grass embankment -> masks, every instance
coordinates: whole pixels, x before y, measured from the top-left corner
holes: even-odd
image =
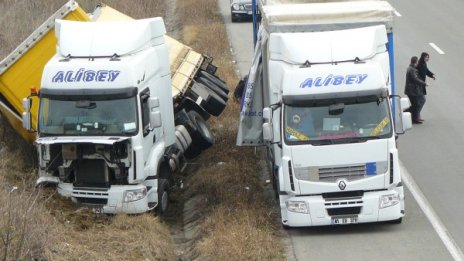
[[[230,100],[226,111],[218,118],[211,118],[209,122],[216,138],[216,144],[192,163],[201,165],[199,169],[185,178],[186,188],[174,203],[182,204],[183,198],[199,197],[202,203],[199,212],[199,232],[189,251],[178,257],[168,223],[161,221],[151,214],[133,216],[119,215],[115,217],[97,216],[56,195],[53,189],[35,190],[33,186],[36,176],[36,169],[33,148],[27,144],[2,120],[0,127],[0,234],[0,259],[7,260],[42,259],[49,260],[174,260],[183,259],[214,260],[257,260],[284,259],[274,215],[267,199],[263,195],[256,158],[251,148],[240,148],[235,146],[235,138],[238,121],[239,107]],[[232,87],[238,80],[233,66],[222,17],[218,11],[217,0],[177,0],[177,27],[181,29],[179,40],[200,52],[216,58],[214,63],[219,67],[218,74]],[[5,0],[0,2],[2,13],[0,20],[0,60],[5,56],[46,18],[66,1],[51,0],[45,5],[38,1],[19,0],[21,1]],[[165,15],[166,7],[163,0],[153,1],[137,0],[133,1],[113,0],[105,3],[135,18],[142,18]],[[87,11],[91,11],[97,1],[78,1]]]

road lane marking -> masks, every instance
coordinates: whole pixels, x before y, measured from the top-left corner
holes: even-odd
[[[440,49],[437,45],[431,42],[428,44],[440,54],[445,54],[445,52]]]
[[[407,187],[410,191],[418,204],[432,225],[447,249],[455,260],[464,261],[464,255],[460,248],[456,243],[452,237],[449,232],[433,209],[428,201],[412,177],[400,161],[401,173],[403,182]]]
[[[399,12],[395,10],[394,13],[397,17],[401,17],[402,16]]]

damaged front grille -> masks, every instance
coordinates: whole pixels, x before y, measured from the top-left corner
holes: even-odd
[[[109,170],[104,160],[102,159],[84,159],[79,161],[79,162],[76,166],[76,171],[75,180],[73,184],[75,188],[89,187],[106,188],[110,188],[109,175]]]

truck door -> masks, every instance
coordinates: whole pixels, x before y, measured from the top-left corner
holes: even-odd
[[[160,128],[155,129],[151,128],[150,123],[150,110],[148,102],[148,98],[150,97],[150,92],[148,88],[140,93],[140,97],[142,118],[143,144],[143,151],[144,157],[143,157],[145,164],[147,161],[149,156],[157,137],[159,137]]]

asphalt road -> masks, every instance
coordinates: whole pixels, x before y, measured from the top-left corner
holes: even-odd
[[[437,81],[429,80],[430,86],[428,90],[427,101],[422,116],[426,121],[421,125],[416,125],[404,135],[399,137],[400,159],[405,167],[403,171],[408,173],[424,196],[426,212],[422,210],[408,188],[406,191],[406,215],[401,225],[379,224],[365,224],[350,226],[295,229],[289,230],[286,242],[291,242],[287,257],[290,260],[453,260],[453,256],[450,252],[449,241],[443,240],[443,235],[464,250],[464,212],[461,198],[464,194],[461,189],[464,184],[464,174],[459,163],[462,159],[460,147],[464,142],[464,132],[459,132],[464,126],[464,119],[461,115],[460,98],[464,96],[464,89],[459,78],[462,68],[461,63],[464,59],[464,49],[460,43],[464,38],[464,17],[461,13],[464,8],[464,2],[458,0],[440,1],[411,0],[407,1],[395,0],[389,2],[398,10],[398,16],[395,21],[395,57],[397,94],[403,95],[405,74],[411,55],[419,56],[423,50],[430,54],[429,69],[437,75]],[[242,76],[247,74],[253,54],[251,22],[231,23],[229,1],[219,0],[219,4],[227,27],[232,52],[236,60],[238,72]],[[425,213],[430,211],[435,212],[439,220],[432,220],[434,227]],[[436,229],[436,222],[443,225],[441,231]],[[439,49],[434,48],[428,43],[434,43]]]

